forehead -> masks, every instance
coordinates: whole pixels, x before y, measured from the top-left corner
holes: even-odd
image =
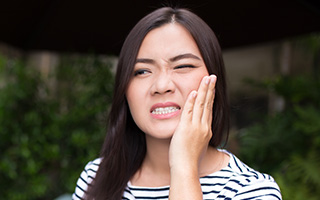
[[[198,47],[194,39],[190,33],[186,28],[181,25],[177,23],[170,23],[164,25],[149,32],[143,40],[138,53],[138,57],[158,57],[156,56],[168,57],[180,54],[188,53],[192,53],[200,57],[201,57]]]

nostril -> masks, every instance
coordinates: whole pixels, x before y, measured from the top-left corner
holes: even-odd
[[[174,90],[167,90],[163,92],[159,91],[155,91],[154,94],[161,94],[166,93],[170,93]]]
[[[175,91],[175,85],[173,81],[170,76],[166,75],[160,75],[156,77],[155,77],[154,81],[151,87],[151,93],[154,94],[166,94],[171,93]]]

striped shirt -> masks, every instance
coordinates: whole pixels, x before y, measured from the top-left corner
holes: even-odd
[[[219,150],[226,153],[230,156],[230,160],[227,166],[219,171],[213,173],[204,177],[200,177],[200,181],[203,194],[203,199],[207,200],[211,199],[220,200],[248,200],[280,200],[282,199],[279,187],[272,177],[269,175],[261,173],[252,169],[242,162],[233,154],[224,150]],[[159,199],[163,200],[168,199],[169,193],[169,186],[157,187],[148,187],[132,186],[129,181],[121,199],[128,200],[136,200]],[[78,179],[75,191],[73,195],[73,200],[78,200],[82,198],[87,188],[87,185],[91,183],[95,176],[99,166],[101,159],[99,158],[88,163]]]

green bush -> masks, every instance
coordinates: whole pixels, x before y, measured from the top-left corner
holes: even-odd
[[[284,98],[286,105],[284,111],[271,115],[266,116],[264,121],[246,128],[240,133],[240,142],[241,144],[239,156],[249,164],[260,171],[269,173],[274,176],[282,191],[283,199],[297,200],[304,199],[319,199],[320,193],[320,94],[320,81],[316,75],[305,76],[301,75],[300,76],[280,77],[275,80],[257,84],[275,93]]]
[[[93,158],[97,157],[105,135],[105,115],[110,104],[113,85],[113,76],[110,62],[104,62],[96,56],[75,57],[64,56],[53,74],[48,78],[44,79],[39,72],[30,67],[26,67],[23,62],[0,57],[0,149],[1,153],[0,162],[0,196],[4,199],[52,199],[64,193],[72,193],[77,179],[86,163]]]

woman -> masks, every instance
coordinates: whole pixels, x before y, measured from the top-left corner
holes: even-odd
[[[100,158],[88,163],[78,180],[73,199],[193,199],[282,199],[278,186],[270,176],[253,170],[241,162],[232,154],[224,150],[217,150],[218,146],[222,143],[228,128],[228,110],[224,66],[218,41],[209,26],[193,13],[184,9],[175,9],[166,7],[156,10],[139,21],[126,38],[119,57],[113,101],[108,123],[108,130]]]

